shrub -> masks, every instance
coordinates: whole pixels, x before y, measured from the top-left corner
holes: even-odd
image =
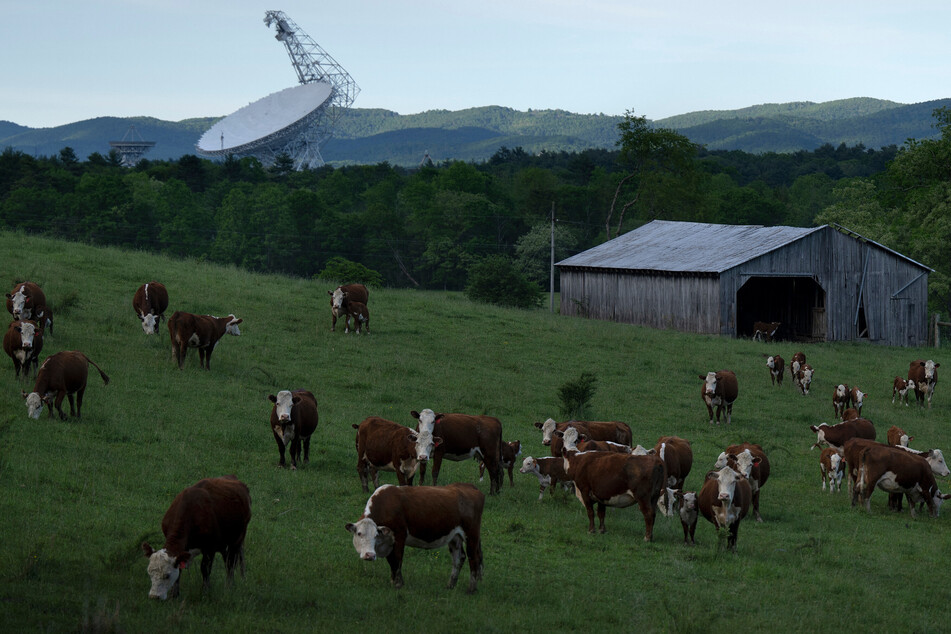
[[[597,377],[592,373],[583,371],[579,379],[566,381],[558,390],[558,395],[561,402],[561,414],[568,419],[577,420],[585,419],[587,410],[596,391]]]
[[[485,258],[470,269],[465,294],[470,300],[505,306],[520,308],[533,308],[542,305],[543,297],[540,288],[520,273],[511,260],[503,255],[493,255]]]
[[[332,280],[342,283],[361,283],[369,287],[381,287],[383,283],[383,278],[381,274],[359,263],[337,256],[327,261],[325,268],[313,277],[317,279]]]

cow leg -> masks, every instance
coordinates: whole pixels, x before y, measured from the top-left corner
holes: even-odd
[[[481,546],[478,534],[473,535],[473,530],[466,530],[466,550],[469,558],[470,576],[470,582],[466,593],[471,594],[475,592],[477,588],[477,581],[482,579],[483,573],[483,562]]]
[[[456,585],[461,567],[466,559],[466,555],[464,549],[462,537],[457,535],[450,540],[448,544],[448,548],[450,552],[452,560],[452,565],[450,578],[447,587],[449,589],[453,589]]]
[[[203,589],[210,589],[210,578],[214,561],[215,553],[214,551],[207,552],[203,550],[202,555],[201,572],[203,580]]]
[[[433,455],[432,476],[432,485],[436,487],[439,472],[441,467],[442,457],[441,455]]]
[[[425,486],[425,480],[427,464],[426,462],[419,463],[419,472],[420,476],[419,481],[420,486]]]
[[[76,396],[76,417],[81,419],[81,410],[85,388],[85,387],[78,389]],[[71,414],[72,416],[72,398],[70,398]]]
[[[479,481],[482,482],[484,477],[484,473],[486,469],[485,463],[484,461],[480,461],[479,466]]]
[[[731,424],[732,416],[732,403],[728,403],[726,406],[726,424]]]
[[[67,417],[62,408],[62,402],[67,395],[65,391],[60,391],[57,395],[54,404],[58,412],[61,419],[65,421]],[[70,409],[70,413],[73,414],[74,409],[73,396],[68,394],[69,399]]]
[[[584,504],[588,516],[589,522],[589,528],[588,530],[589,534],[594,534],[595,530],[594,523],[594,505],[589,501],[585,501]]]
[[[645,525],[645,534],[644,541],[651,542],[653,537],[653,529],[656,517],[655,510],[656,499],[653,505],[650,499],[638,499],[640,509],[644,517]]]
[[[401,569],[405,545],[401,540],[397,540],[394,544],[390,554],[386,557],[391,569],[391,582],[394,587],[398,589],[404,585],[404,581],[402,576]]]
[[[763,522],[762,518],[759,511],[759,503],[760,491],[757,487],[757,490],[753,493],[752,498],[752,506],[754,511],[755,517],[757,522]]]
[[[368,492],[368,465],[364,460],[360,459],[357,464],[357,470],[361,482],[363,492]]]
[[[712,406],[710,402],[706,400],[706,406],[708,410],[709,424],[713,425],[714,421],[714,411]]]
[[[728,546],[733,553],[737,552],[736,551],[737,539],[738,533],[738,529],[740,522],[739,520],[735,520],[729,527]]]
[[[303,439],[302,443],[303,447],[303,463],[309,463],[309,456],[311,436],[307,436],[307,437]]]
[[[291,464],[291,470],[297,470],[297,463],[300,457],[301,451],[301,442],[299,437],[295,437],[292,442],[290,450]]]
[[[280,438],[275,432],[274,437],[278,447],[280,455],[279,463],[279,467],[286,467],[285,454],[285,446]],[[359,468],[359,462],[358,464],[358,470]]]
[[[370,469],[370,474],[373,482],[374,490],[379,488],[378,477],[378,469],[377,469],[371,465],[369,469]]]
[[[597,510],[599,522],[599,532],[603,534],[606,532],[605,523],[605,516],[606,506],[602,503],[597,503]]]
[[[508,466],[507,469],[510,481],[510,487],[514,487],[513,471],[514,465],[514,461],[513,464]]]

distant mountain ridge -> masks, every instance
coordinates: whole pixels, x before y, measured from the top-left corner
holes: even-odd
[[[353,109],[339,120],[334,137],[321,149],[325,160],[334,165],[388,163],[407,166],[417,166],[427,154],[436,162],[449,159],[479,162],[489,159],[501,146],[523,148],[526,152],[557,151],[577,152],[587,149],[614,149],[621,115],[578,114],[560,110],[517,110],[500,106],[485,106],[456,111],[434,110],[404,116],[385,109]],[[911,104],[868,98],[852,98],[821,103],[801,102],[759,105],[728,111],[699,111],[652,121],[652,125],[674,129],[711,150],[740,150],[752,153],[810,151],[826,143],[873,148],[902,144],[909,138],[921,139],[938,137],[932,114],[936,108],[951,106],[951,98]],[[70,146],[82,160],[95,152],[105,155],[110,151],[109,141],[121,140],[132,124],[143,139],[157,143],[145,158],[170,161],[195,152],[194,143],[219,117],[204,117],[171,122],[148,117],[101,117],[51,128],[32,128],[0,120],[0,149],[9,147],[38,156],[56,155],[63,147]]]

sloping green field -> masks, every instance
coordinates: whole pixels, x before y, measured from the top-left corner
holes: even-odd
[[[27,279],[40,283],[56,313],[55,334],[47,338],[43,356],[65,349],[82,350],[111,376],[108,387],[91,371],[81,420],[29,419],[20,392],[32,384],[16,381],[10,361],[0,371],[0,617],[4,631],[249,632],[344,631],[744,631],[939,631],[949,628],[951,518],[908,517],[887,511],[883,492],[872,496],[872,512],[850,507],[846,494],[822,493],[811,423],[832,422],[834,383],[856,384],[868,393],[864,412],[883,434],[894,423],[913,435],[916,448],[951,448],[951,393],[940,380],[932,411],[890,404],[892,378],[917,358],[941,358],[941,351],[849,345],[776,345],[663,331],[473,304],[460,294],[370,289],[371,336],[331,334],[328,291],[335,284],[259,275],[193,262],[0,233],[0,286]],[[451,566],[448,551],[407,550],[402,591],[390,588],[387,563],[359,561],[343,524],[359,517],[366,501],[357,476],[353,424],[376,414],[411,426],[411,409],[493,414],[503,421],[505,440],[522,440],[523,455],[549,455],[533,422],[558,416],[557,388],[586,370],[599,378],[591,418],[627,421],[639,443],[651,446],[660,435],[673,434],[692,440],[695,463],[686,485],[695,490],[723,447],[744,440],[760,443],[771,457],[772,475],[762,492],[763,523],[743,522],[735,556],[702,518],[695,547],[683,547],[679,520],[658,518],[654,543],[643,543],[643,520],[636,508],[608,510],[606,535],[589,535],[583,506],[560,491],[539,503],[536,478],[515,473],[515,485],[488,499],[483,520],[484,579],[474,596],[445,588]],[[197,567],[184,572],[181,597],[163,603],[147,600],[149,582],[140,543],[162,544],[160,520],[177,492],[204,477],[234,473],[250,486],[253,514],[246,544],[247,577],[227,589],[222,559],[215,562],[211,591],[203,593]],[[137,285],[155,279],[168,285],[172,310],[242,317],[242,336],[221,341],[206,373],[192,350],[181,372],[172,360],[168,336],[145,336],[130,306]],[[268,394],[299,387],[313,391],[321,409],[309,465],[294,472],[277,468],[278,453],[268,425]],[[741,391],[730,427],[709,427],[697,375],[721,367],[735,370]],[[800,348],[816,370],[813,392],[802,398],[790,384],[772,388],[762,353],[778,352],[787,359]],[[476,462],[444,463],[440,482],[478,480]]]

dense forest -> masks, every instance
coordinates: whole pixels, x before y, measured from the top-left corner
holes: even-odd
[[[629,112],[618,125],[617,149],[530,153],[519,147],[501,147],[484,163],[449,161],[410,169],[384,163],[293,172],[288,159],[266,169],[252,157],[215,163],[188,154],[175,161],[142,161],[133,169],[121,167],[118,155],[94,153],[82,162],[68,146],[53,156],[38,158],[7,147],[0,155],[0,224],[2,228],[230,264],[253,270],[309,277],[345,265],[360,265],[390,286],[462,289],[471,268],[489,256],[504,256],[527,278],[547,288],[551,211],[556,219],[556,258],[561,259],[656,218],[721,223],[806,226],[835,221],[937,269],[932,279],[934,308],[947,310],[951,214],[947,208],[951,191],[951,118],[944,108],[934,114],[943,137],[873,150],[862,146],[824,145],[813,151],[757,154],[706,150],[673,131],[655,128]]]

